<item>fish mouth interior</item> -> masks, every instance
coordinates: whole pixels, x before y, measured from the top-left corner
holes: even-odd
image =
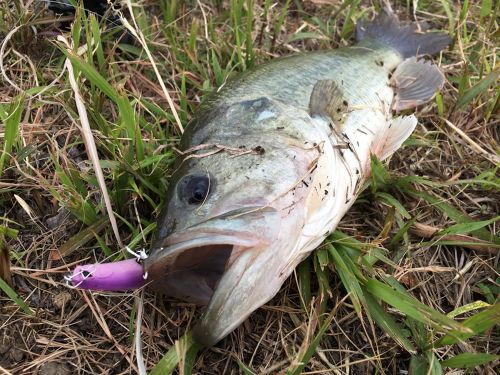
[[[152,281],[152,287],[160,291],[166,295],[178,298],[185,301],[204,305],[208,303],[225,271],[234,248],[233,244],[208,244],[206,245],[192,247],[182,250],[155,263],[148,272],[153,274]]]

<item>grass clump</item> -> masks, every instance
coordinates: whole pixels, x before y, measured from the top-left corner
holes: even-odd
[[[120,10],[130,25],[115,18],[108,22],[78,8],[75,15],[56,16],[37,2],[27,7],[20,0],[0,3],[1,66],[0,101],[0,261],[0,354],[0,370],[10,373],[56,368],[59,374],[79,373],[137,372],[133,342],[136,312],[134,295],[92,294],[66,289],[61,279],[76,263],[123,259],[122,246],[147,247],[164,201],[179,136],[203,97],[238,73],[270,59],[296,52],[335,48],[353,43],[355,21],[374,11],[368,1],[286,1],[277,3],[264,0],[134,2]],[[199,350],[188,335],[197,307],[149,295],[145,297],[142,337],[146,366],[153,374],[177,371],[181,373],[289,373],[384,373],[441,374],[460,367],[464,373],[493,373],[498,360],[498,334],[493,328],[500,322],[497,230],[500,181],[498,177],[498,73],[495,37],[498,33],[498,4],[487,0],[457,3],[446,1],[401,2],[393,6],[402,19],[430,20],[436,28],[447,29],[455,36],[453,47],[439,57],[449,82],[433,104],[420,110],[418,130],[386,166],[373,159],[373,175],[360,198],[333,235],[299,267],[277,297],[256,312],[222,343],[208,350]],[[128,30],[142,41],[127,45],[118,38]],[[55,29],[68,19],[73,24],[61,33]],[[87,117],[88,129],[81,123]]]

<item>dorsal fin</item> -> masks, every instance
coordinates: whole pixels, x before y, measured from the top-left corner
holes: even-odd
[[[336,126],[340,128],[344,122],[346,113],[348,109],[348,103],[345,99],[342,91],[338,86],[336,82],[332,80],[320,80],[315,85],[312,91],[309,104],[309,111],[311,116],[328,117]]]
[[[436,54],[448,46],[452,40],[450,36],[442,32],[423,32],[426,28],[416,23],[411,23],[407,25],[402,25],[394,14],[390,8],[384,8],[381,12],[373,21],[369,22],[364,21],[358,23],[357,28],[356,37],[359,42],[365,39],[374,39],[396,50],[405,58],[427,54],[432,55]]]

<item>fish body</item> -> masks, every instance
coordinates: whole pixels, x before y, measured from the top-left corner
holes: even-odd
[[[201,106],[182,136],[180,147],[182,153],[171,180],[165,209],[158,223],[158,232],[150,255],[144,262],[151,287],[168,295],[208,306],[195,328],[195,339],[205,345],[213,345],[239,325],[247,316],[274,296],[295,267],[331,233],[354,201],[370,171],[371,154],[383,160],[391,155],[412,132],[417,122],[415,116],[393,117],[395,111],[414,107],[429,100],[443,82],[443,76],[435,66],[412,57],[419,52],[434,53],[447,46],[449,39],[442,34],[417,34],[415,25],[401,26],[393,14],[386,12],[371,23],[358,29],[359,43],[354,46],[331,51],[314,52],[275,60],[247,72],[224,86]]]
[[[342,85],[350,99],[355,100],[361,97],[364,104],[365,96],[370,97],[374,93],[360,93],[358,88],[362,87],[377,93],[387,82],[387,76],[401,60],[401,56],[395,51],[386,46],[373,42],[360,44],[355,46],[340,48],[335,50],[317,51],[284,57],[270,61],[245,72],[225,85],[211,98],[204,104],[222,103],[227,104],[250,99],[257,96],[271,97],[293,106],[308,110],[311,92],[317,81],[331,79]],[[203,111],[205,105],[201,107]]]

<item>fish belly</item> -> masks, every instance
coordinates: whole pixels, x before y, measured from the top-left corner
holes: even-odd
[[[308,254],[319,246],[329,234],[333,232],[342,218],[354,202],[358,195],[362,186],[370,172],[370,163],[372,151],[375,147],[378,140],[388,127],[387,114],[383,110],[383,105],[379,108],[358,110],[351,113],[340,131],[336,127],[332,129],[328,121],[321,119],[316,120],[317,126],[323,130],[324,141],[321,148],[321,155],[318,160],[311,189],[306,202],[307,213],[306,224],[302,229],[300,240],[290,253],[290,258],[287,264],[298,265]]]

